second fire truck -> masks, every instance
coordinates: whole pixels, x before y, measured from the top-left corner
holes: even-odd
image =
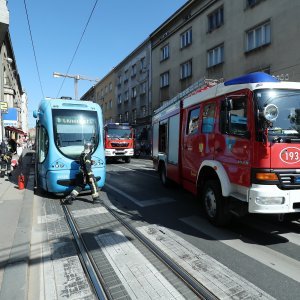
[[[130,163],[131,159],[134,154],[134,133],[132,127],[127,123],[107,123],[104,128],[104,138],[105,156],[107,160],[123,159],[126,163]]]
[[[299,218],[300,208],[300,83],[281,81],[267,74],[258,72],[249,74],[209,87],[203,83],[202,88],[186,96],[179,95],[155,111],[153,118],[153,153],[154,165],[165,185],[172,181],[176,182],[199,197],[209,220],[216,225],[222,225],[227,224],[233,213],[241,216],[246,213],[277,214],[281,216]]]

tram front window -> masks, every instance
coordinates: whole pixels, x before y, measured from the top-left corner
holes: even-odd
[[[77,160],[84,148],[84,143],[88,141],[92,142],[96,148],[99,142],[99,137],[97,116],[97,112],[93,111],[63,110],[55,109],[51,112],[53,112],[53,122],[54,136],[55,144],[58,149],[64,156]]]

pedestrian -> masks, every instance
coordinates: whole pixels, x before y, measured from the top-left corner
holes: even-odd
[[[90,141],[84,144],[84,149],[80,156],[80,166],[79,173],[77,176],[77,184],[76,186],[67,197],[61,201],[65,204],[71,204],[75,200],[78,195],[85,187],[88,184],[90,187],[92,194],[93,203],[98,203],[100,202],[100,198],[99,196],[97,183],[91,167],[92,166],[91,155],[93,149],[93,145]]]
[[[5,172],[7,172],[7,176],[11,177],[11,168],[12,152],[11,152],[6,138],[4,138],[1,143],[0,148],[0,176],[2,179],[5,175]]]

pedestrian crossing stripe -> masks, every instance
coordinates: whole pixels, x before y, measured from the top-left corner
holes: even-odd
[[[173,260],[174,262],[185,270],[219,299],[254,299],[269,300],[274,298],[260,289],[219,262],[168,229],[164,227],[156,225],[149,225],[147,226],[139,227],[138,230],[152,242],[157,247]]]

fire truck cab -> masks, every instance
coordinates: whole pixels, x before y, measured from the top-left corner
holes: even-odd
[[[131,158],[134,154],[134,133],[132,127],[127,123],[109,123],[104,126],[104,137],[105,153],[106,160],[123,159],[126,163],[130,163]]]
[[[232,214],[241,215],[251,213],[287,215],[299,218],[300,210],[300,83],[281,81],[265,73],[257,72],[249,74],[209,87],[204,84],[201,88],[186,96],[180,95],[169,101],[155,111],[153,118],[153,160],[155,169],[159,172],[162,183],[166,185],[171,181],[178,183],[201,199],[206,215],[211,222],[217,225],[223,225],[229,222]]]

